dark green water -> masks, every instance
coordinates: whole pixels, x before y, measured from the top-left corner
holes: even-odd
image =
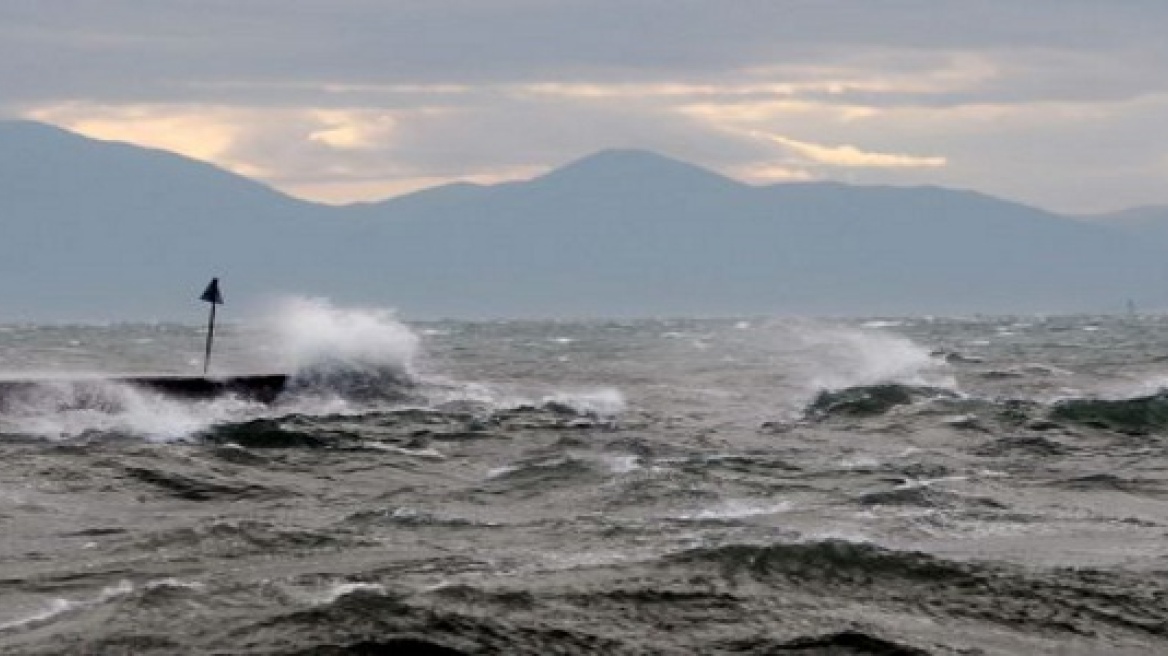
[[[39,394],[0,402],[0,653],[442,654],[1135,654],[1168,653],[1168,396],[1168,319],[1153,317],[898,319],[875,321],[776,320],[441,324],[402,326],[385,314],[317,306],[267,328],[224,327],[214,363],[217,373],[294,370],[301,384],[271,407],[234,399],[189,404],[114,385],[46,382]],[[9,377],[128,373],[194,373],[201,369],[202,333],[192,326],[11,326],[0,328],[0,369]]]

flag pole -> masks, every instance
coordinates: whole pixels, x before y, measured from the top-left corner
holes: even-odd
[[[208,373],[214,335],[214,331],[217,305],[225,303],[220,291],[217,276],[209,284],[200,297],[200,300],[207,302],[211,305],[210,309],[204,363],[204,377]]]
[[[204,377],[208,372],[210,359],[211,355],[214,336],[214,328],[217,304],[211,303],[206,344],[204,364]]]

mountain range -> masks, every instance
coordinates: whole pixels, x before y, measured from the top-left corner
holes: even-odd
[[[247,309],[266,297],[291,294],[331,297],[338,302],[397,307],[406,318],[471,318],[1008,313],[1104,312],[1121,310],[1129,299],[1146,308],[1168,307],[1168,208],[1145,208],[1110,216],[1070,217],[977,193],[933,187],[858,186],[824,182],[751,186],[655,153],[632,150],[602,151],[527,181],[491,185],[451,184],[375,203],[332,206],[298,200],[235,174],[173,153],[87,138],[42,123],[0,121],[0,321],[191,319],[202,313],[194,299],[210,276],[222,278],[229,305]]]

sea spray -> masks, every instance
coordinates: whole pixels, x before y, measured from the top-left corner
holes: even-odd
[[[413,375],[413,363],[421,342],[415,332],[397,319],[391,310],[379,308],[341,308],[322,298],[306,298],[294,297],[279,302],[267,323],[278,344],[285,362],[295,371],[317,368],[392,368],[408,375]]]
[[[787,348],[796,352],[799,357],[795,358],[796,374],[801,377],[809,391],[827,390],[885,383],[948,388],[955,388],[956,382],[950,368],[930,355],[930,350],[903,336],[870,329],[862,329],[844,325],[800,322],[787,325],[783,338],[789,341]]]
[[[94,378],[68,381],[48,381],[34,386],[18,398],[8,398],[0,417],[0,433],[32,435],[57,440],[72,439],[88,435],[125,436],[163,442],[184,439],[214,424],[253,414],[263,408],[262,404],[230,396],[204,401],[181,400],[125,383]]]
[[[277,304],[267,323],[279,346],[283,360],[293,373],[291,392],[302,394],[308,393],[362,401],[400,398],[402,388],[410,386],[415,380],[414,362],[420,347],[419,336],[396,318],[391,310],[376,308],[340,308],[321,298],[288,298]]]
[[[711,333],[708,339],[713,346],[706,361],[710,369],[725,369],[728,363],[733,365],[734,376],[723,375],[720,388],[702,388],[703,395],[730,402],[736,395],[726,395],[725,390],[740,389],[745,382],[758,399],[764,399],[767,420],[795,421],[803,417],[808,405],[823,392],[878,385],[900,385],[956,391],[957,384],[953,368],[942,360],[931,356],[932,350],[886,328],[875,328],[836,321],[786,318],[759,322],[744,327],[736,324],[732,329]],[[676,346],[670,358],[694,359],[695,355],[681,353]],[[737,398],[747,399],[740,391]]]

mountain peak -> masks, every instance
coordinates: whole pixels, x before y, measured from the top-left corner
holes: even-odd
[[[578,166],[603,166],[608,168],[622,166],[639,167],[680,166],[693,169],[701,168],[675,158],[672,158],[650,150],[631,148],[609,148],[603,149],[575,160],[562,168]]]
[[[737,182],[707,169],[651,151],[636,149],[606,149],[571,162],[537,179],[538,182],[580,185],[591,187],[595,185],[613,186],[625,186],[630,183],[638,185],[666,185],[684,187],[690,185],[728,187],[739,186]]]

